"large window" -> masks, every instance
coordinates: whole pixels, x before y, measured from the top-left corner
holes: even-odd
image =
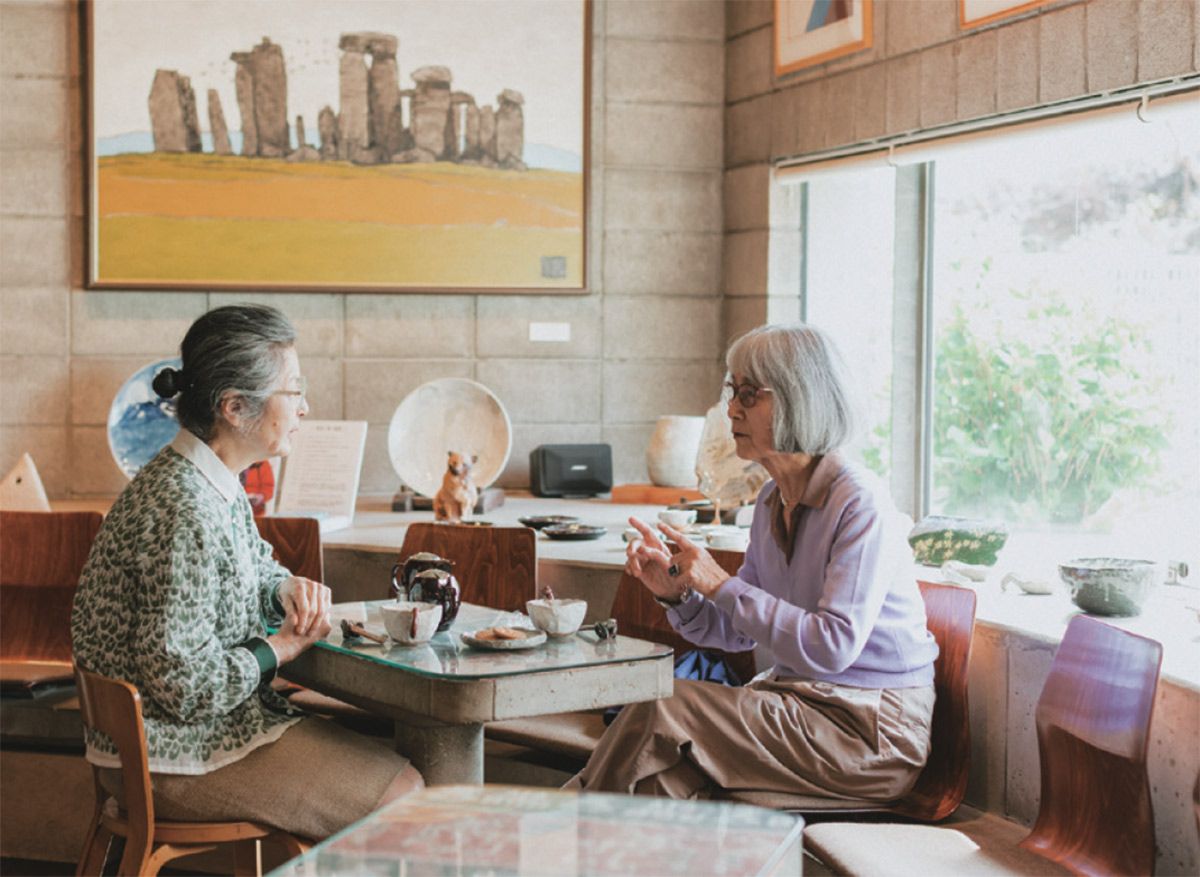
[[[1015,555],[1052,561],[1090,552],[1200,561],[1200,274],[1200,113],[1186,101],[1159,101],[1140,122],[1130,107],[973,138],[963,144],[924,149],[915,164],[901,157],[899,167],[824,173],[806,182],[804,307],[808,319],[831,330],[864,380],[873,415],[856,450],[868,464],[891,477],[899,495],[913,497],[909,511],[1003,520],[1012,528]],[[911,452],[894,461],[889,453],[896,410],[906,410],[914,421]],[[893,344],[894,326],[910,322],[921,368],[907,367],[913,351]],[[919,209],[905,206],[915,183],[920,191]],[[909,299],[901,294],[909,280],[921,290]],[[895,404],[898,392],[915,400],[910,407]]]

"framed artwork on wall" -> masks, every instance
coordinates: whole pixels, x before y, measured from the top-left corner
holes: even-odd
[[[870,47],[872,43],[872,0],[775,0],[774,30],[775,42],[774,75],[779,76]]]
[[[1007,17],[1018,14],[1049,3],[1056,0],[959,0],[959,9],[960,29],[970,29],[994,22]]]
[[[590,0],[455,0],[357,0],[351,3],[304,0],[93,0],[87,4],[88,287],[99,289],[484,292],[583,292],[586,284]]]

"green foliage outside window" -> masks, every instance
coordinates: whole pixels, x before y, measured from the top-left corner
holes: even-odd
[[[1167,424],[1164,416],[1145,401],[1155,396],[1153,380],[1138,367],[1150,347],[1134,326],[1118,318],[1090,313],[1057,290],[1009,290],[1005,310],[1018,306],[1025,319],[989,319],[986,305],[968,311],[958,302],[939,336],[935,359],[934,478],[945,512],[1012,521],[1077,523],[1094,512],[1119,489],[1139,485],[1157,472]],[[977,321],[987,325],[983,332],[972,328]]]

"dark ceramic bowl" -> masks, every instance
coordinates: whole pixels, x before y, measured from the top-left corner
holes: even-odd
[[[603,537],[608,532],[605,527],[589,525],[580,523],[571,523],[547,526],[540,531],[552,539],[563,540],[591,540]]]
[[[579,523],[581,519],[577,517],[565,515],[545,515],[541,516],[531,516],[521,517],[518,519],[521,524],[539,531],[548,526],[562,525]]]

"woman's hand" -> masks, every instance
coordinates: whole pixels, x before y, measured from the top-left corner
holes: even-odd
[[[659,523],[660,531],[679,546],[680,551],[672,555],[660,538],[647,524],[635,518],[630,518],[629,523],[639,531],[641,538],[631,541],[627,547],[626,572],[640,579],[655,596],[670,600],[678,600],[689,587],[707,598],[712,596],[730,576],[716,562],[706,550],[693,543],[679,531],[665,524]]]
[[[278,632],[267,637],[267,641],[274,651],[279,665],[285,664],[298,656],[330,632],[331,626],[328,615],[310,627],[307,633],[300,633],[297,627],[295,615],[289,612]]]
[[[685,587],[668,574],[672,561],[670,552],[648,525],[636,518],[630,517],[628,522],[640,533],[640,537],[629,542],[626,551],[627,558],[625,566],[626,572],[642,581],[655,596],[670,600],[679,599]]]
[[[671,557],[671,562],[676,570],[673,580],[678,583],[676,589],[689,587],[706,598],[711,598],[731,576],[720,566],[706,550],[692,542],[680,531],[664,523],[660,523],[659,527],[662,532],[679,546],[679,551]]]
[[[309,636],[314,628],[323,626],[324,630],[318,639],[330,630],[329,614],[331,605],[331,589],[320,583],[303,577],[293,576],[280,583],[278,590],[279,599],[285,611],[286,618],[293,621],[295,632],[301,636]]]

